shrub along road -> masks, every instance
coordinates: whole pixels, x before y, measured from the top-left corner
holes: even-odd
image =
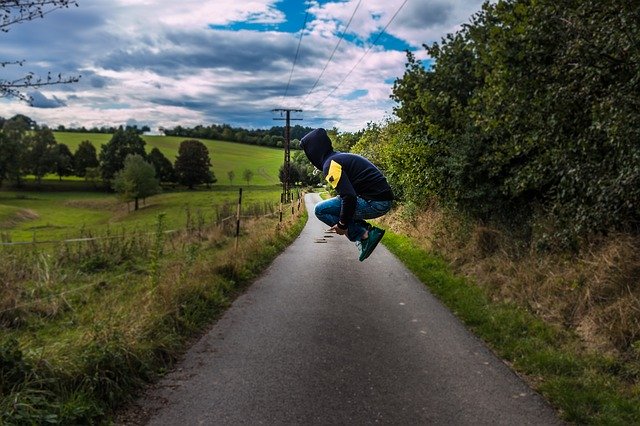
[[[380,245],[366,262],[358,262],[356,248],[343,237],[335,236],[322,243],[315,241],[325,236],[325,225],[314,219],[313,208],[319,197],[310,193],[306,199],[311,218],[300,236],[232,306],[218,322],[189,351],[182,362],[139,401],[134,409],[153,425],[230,424],[246,423],[359,424],[378,422],[400,424],[560,424],[553,409],[460,324],[395,257]]]

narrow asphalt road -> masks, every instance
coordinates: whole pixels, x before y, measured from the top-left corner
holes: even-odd
[[[139,410],[152,413],[148,425],[289,424],[367,424],[528,425],[560,424],[553,410],[503,363],[461,325],[396,258],[380,245],[366,262],[358,262],[356,246],[339,236],[325,238],[326,242],[315,241],[325,236],[326,227],[313,217],[313,207],[319,199],[316,194],[306,195],[310,218],[301,235],[233,305],[217,323],[190,350],[177,368],[146,394],[138,403]]]

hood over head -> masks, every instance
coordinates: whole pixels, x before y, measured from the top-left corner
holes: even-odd
[[[302,138],[301,145],[307,157],[314,166],[320,170],[322,170],[324,161],[333,151],[331,140],[328,136],[326,130],[321,127],[310,132]]]

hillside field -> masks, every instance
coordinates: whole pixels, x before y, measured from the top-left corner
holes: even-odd
[[[222,186],[214,186],[212,190],[166,192],[149,198],[138,211],[129,211],[127,204],[118,200],[115,194],[96,192],[36,192],[0,191],[0,235],[3,240],[12,242],[54,240],[76,238],[82,235],[102,235],[108,232],[119,233],[125,230],[137,230],[153,232],[159,214],[164,212],[167,229],[181,229],[187,226],[187,221],[212,223],[235,212],[238,195],[238,187]],[[243,192],[243,212],[272,212],[280,201],[280,189],[275,186],[258,186],[254,185],[246,188]]]
[[[253,170],[253,176],[250,185],[275,185],[279,184],[278,175],[279,169],[283,162],[284,156],[284,150],[230,142],[198,139],[208,147],[213,171],[218,180],[217,184],[229,184],[228,172],[233,170],[235,174],[234,184],[247,184],[243,179],[243,172],[247,169]],[[54,132],[56,142],[66,144],[73,153],[82,141],[89,140],[99,153],[102,145],[107,143],[111,138],[111,134],[60,132]],[[149,153],[155,146],[173,163],[177,155],[180,143],[188,138],[182,137],[160,136],[141,136],[147,143],[146,149]]]

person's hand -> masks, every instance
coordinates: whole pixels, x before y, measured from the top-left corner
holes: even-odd
[[[330,229],[334,231],[339,235],[344,235],[347,233],[347,229],[342,229],[337,226],[337,224],[333,226]]]

